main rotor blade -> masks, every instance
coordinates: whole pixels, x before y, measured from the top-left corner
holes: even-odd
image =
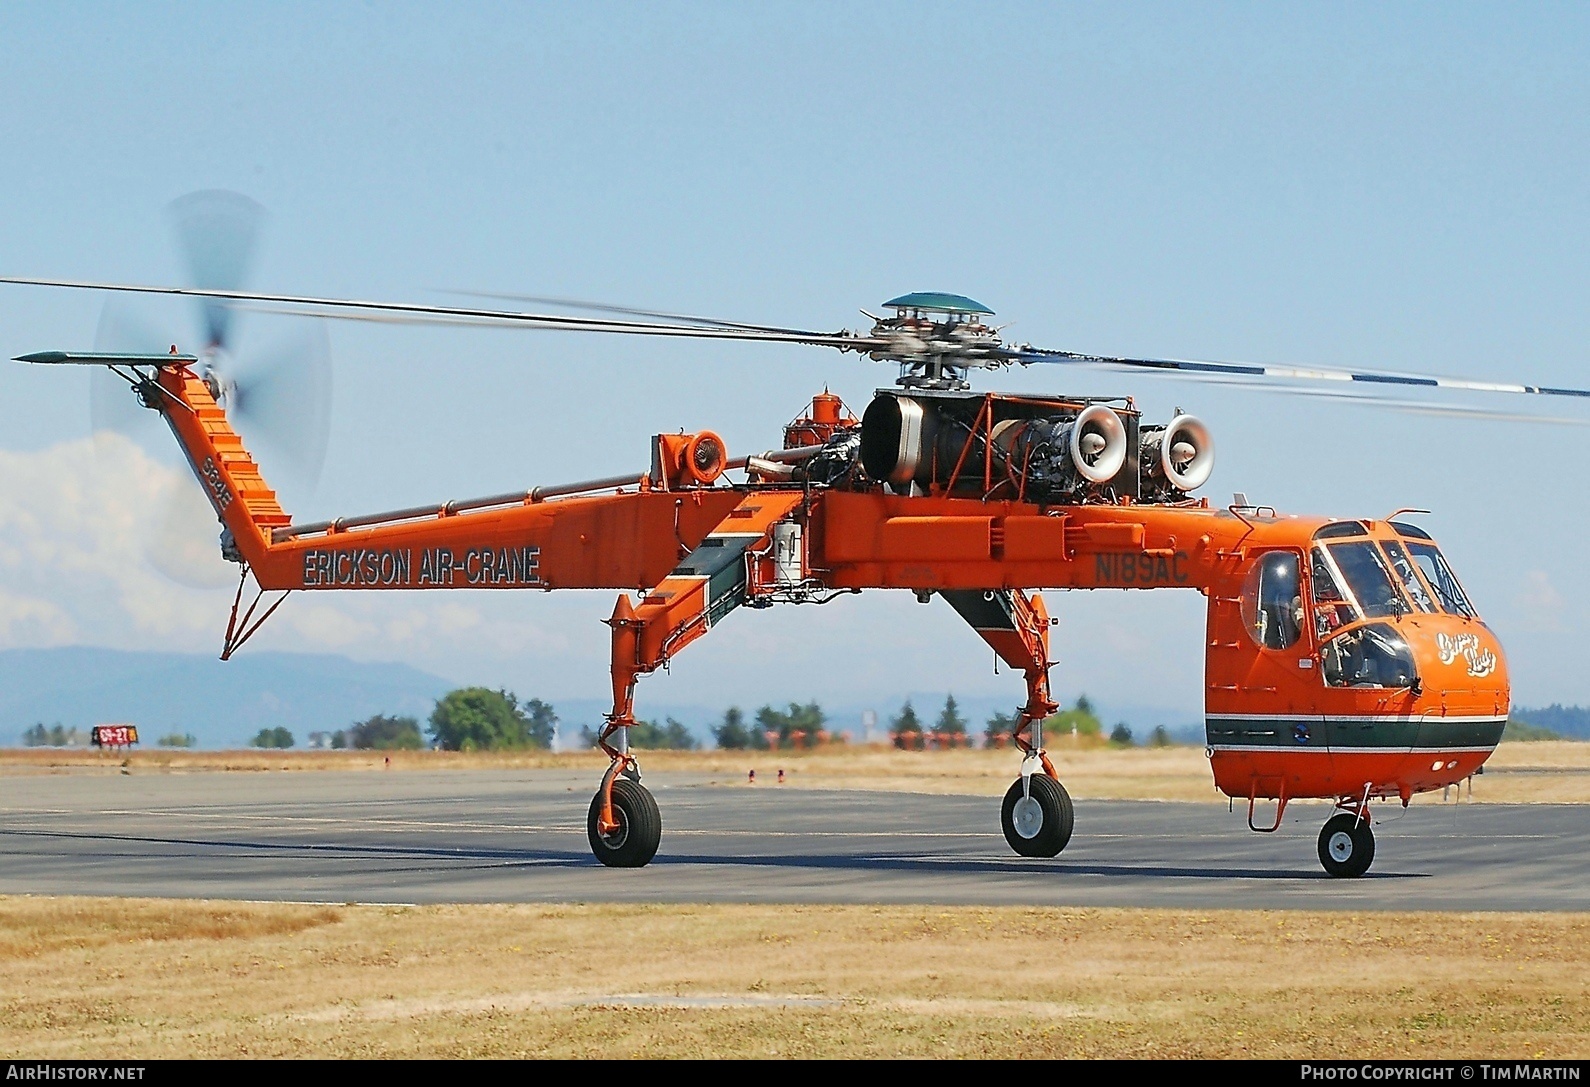
[[[1038,349],[1023,345],[1014,356],[1020,364],[1056,363],[1181,373],[1193,377],[1238,377],[1306,381],[1328,381],[1483,392],[1574,397],[1590,397],[1590,390],[1486,381],[1375,370],[1354,370],[1171,359],[1142,359]]]
[[[563,298],[492,292],[470,291],[447,292],[463,296],[564,307],[708,327],[772,333],[802,334],[802,330],[782,327],[731,321],[715,318],[687,315],[602,303]]]
[[[513,327],[653,336],[804,344],[864,352],[888,349],[888,341],[844,332],[761,331],[616,320],[474,308],[272,294],[239,290],[103,283],[1,276],[0,283],[226,300],[286,307],[285,313],[311,308],[336,319],[371,320],[382,314],[407,315],[413,323],[425,323],[424,318],[435,317],[442,324],[454,324],[462,320]]]

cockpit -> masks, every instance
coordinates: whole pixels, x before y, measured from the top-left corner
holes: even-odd
[[[1478,621],[1478,615],[1431,535],[1414,525],[1395,520],[1373,532],[1361,521],[1338,521],[1319,528],[1308,547],[1306,578],[1302,573],[1303,556],[1292,550],[1276,550],[1261,555],[1248,574],[1241,600],[1244,624],[1253,640],[1264,649],[1287,650],[1297,644],[1310,629],[1319,647],[1320,672],[1327,686],[1418,688],[1415,659],[1396,621],[1405,615],[1446,615]]]
[[[1413,613],[1444,613],[1467,619],[1479,618],[1439,548],[1426,531],[1405,522],[1389,522],[1396,538],[1372,538],[1362,522],[1348,521],[1329,524],[1316,531],[1310,557],[1316,631],[1322,638],[1343,625],[1360,619],[1391,618]]]

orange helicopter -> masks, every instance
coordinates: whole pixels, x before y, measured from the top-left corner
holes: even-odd
[[[1579,397],[1590,391],[1393,374],[1101,356],[1006,345],[984,319],[993,312],[963,295],[918,292],[891,299],[868,333],[823,333],[611,307],[612,318],[267,294],[238,289],[235,259],[188,288],[9,278],[0,282],[194,297],[202,301],[209,344],[204,352],[50,351],[20,356],[23,363],[87,365],[119,379],[169,426],[221,524],[221,552],[240,572],[221,657],[229,658],[294,591],[619,588],[610,619],[612,704],[598,741],[611,760],[588,809],[591,852],[608,867],[645,866],[661,844],[662,818],[628,743],[637,683],[742,606],[816,602],[863,589],[909,589],[923,602],[940,595],[1027,684],[1011,736],[1023,759],[1000,810],[1005,839],[1023,857],[1055,857],[1073,836],[1073,804],[1044,749],[1043,722],[1058,709],[1050,694],[1050,618],[1038,588],[1194,588],[1207,598],[1206,748],[1218,789],[1247,805],[1252,830],[1275,831],[1291,799],[1324,798],[1336,803],[1318,838],[1318,858],[1330,876],[1361,876],[1374,860],[1371,801],[1446,788],[1475,773],[1498,744],[1510,710],[1503,648],[1475,610],[1434,539],[1403,516],[1342,521],[1280,514],[1241,497],[1224,509],[1191,495],[1210,478],[1215,452],[1207,426],[1190,414],[1149,425],[1131,400],[978,393],[968,383],[971,370],[1055,362],[1247,378],[1274,377]],[[654,435],[644,472],[312,523],[293,522],[230,422],[248,394],[227,372],[228,314],[237,306],[321,316],[798,343],[832,347],[900,365],[895,387],[878,390],[859,420],[826,390],[786,427],[778,448],[734,458],[713,432]],[[1273,822],[1259,820],[1258,802],[1274,802]]]

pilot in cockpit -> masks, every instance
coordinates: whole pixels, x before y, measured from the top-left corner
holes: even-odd
[[[1353,607],[1338,587],[1319,549],[1312,550],[1311,572],[1312,592],[1317,637],[1323,638],[1354,619]]]

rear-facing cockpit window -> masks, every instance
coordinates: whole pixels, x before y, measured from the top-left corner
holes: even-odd
[[[1405,614],[1411,610],[1395,586],[1379,549],[1372,541],[1327,544],[1328,555],[1346,583],[1346,588],[1357,603],[1364,618],[1394,617]]]
[[[1446,560],[1434,543],[1410,542],[1408,546],[1425,579],[1436,593],[1442,609],[1449,613],[1469,618],[1477,618],[1477,612],[1470,603]]]
[[[1326,642],[1320,653],[1321,671],[1327,685],[1337,687],[1409,688],[1417,684],[1417,673],[1411,650],[1398,631],[1390,624],[1372,623],[1356,627]]]
[[[1244,626],[1257,645],[1269,649],[1285,649],[1295,644],[1301,636],[1302,610],[1299,557],[1294,551],[1275,551],[1261,555],[1245,580],[1241,603]]]

